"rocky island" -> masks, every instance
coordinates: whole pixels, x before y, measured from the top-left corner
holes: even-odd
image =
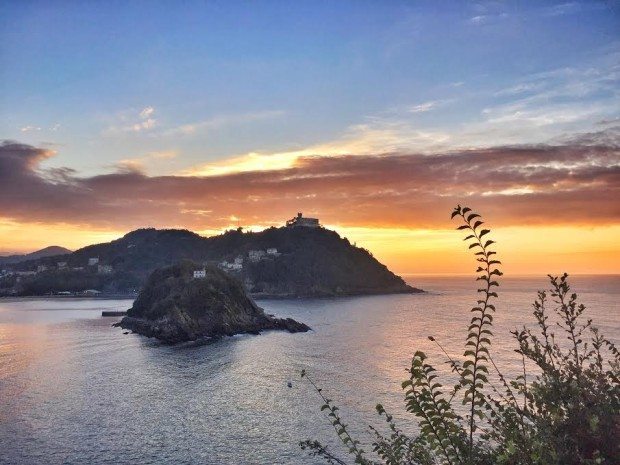
[[[215,267],[203,267],[186,260],[174,265],[158,269],[151,274],[127,315],[116,325],[125,329],[172,344],[181,342],[220,337],[243,333],[257,334],[264,330],[285,330],[291,332],[305,332],[311,328],[290,318],[282,319],[266,314],[248,295],[240,282],[234,277]]]

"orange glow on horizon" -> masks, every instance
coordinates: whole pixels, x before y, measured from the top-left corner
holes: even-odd
[[[544,275],[548,273],[595,274],[620,274],[620,225],[604,226],[527,226],[494,228],[493,233],[504,272],[509,275]],[[325,225],[358,246],[366,248],[380,261],[397,274],[407,275],[424,274],[470,274],[475,268],[475,263],[462,240],[463,235],[459,231],[442,229],[407,229],[403,228],[355,227],[335,225]],[[1,254],[32,252],[50,245],[59,245],[74,250],[87,245],[110,241],[120,237],[127,232],[92,228],[85,226],[65,224],[20,223],[2,220],[0,227]],[[203,229],[195,232],[207,236],[219,234],[223,230],[215,229]],[[258,231],[264,228],[257,225],[244,230]]]

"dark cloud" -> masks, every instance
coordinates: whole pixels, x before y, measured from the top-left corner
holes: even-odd
[[[545,224],[610,224],[620,222],[620,153],[617,128],[600,133],[586,134],[557,145],[499,147],[432,155],[402,154],[304,157],[292,169],[250,172],[208,177],[150,176],[132,170],[91,177],[81,177],[71,169],[41,170],[39,164],[54,152],[14,142],[0,144],[0,216],[20,221],[61,222],[127,229],[150,225],[200,229],[228,226],[230,215],[235,215],[244,224],[279,222],[297,211],[318,215],[327,223],[405,227],[447,227],[447,214],[456,203],[468,204],[483,211],[496,225]]]

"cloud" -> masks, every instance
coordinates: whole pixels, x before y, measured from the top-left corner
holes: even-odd
[[[28,132],[39,131],[41,130],[41,127],[31,126],[33,125],[29,125],[20,128],[20,131],[24,133]]]
[[[154,118],[155,110],[153,106],[147,106],[137,113],[134,109],[132,112],[122,112],[116,115],[114,123],[109,126],[103,131],[103,135],[110,136],[125,133],[138,133],[152,130],[157,124],[157,119]]]
[[[169,150],[165,151],[157,151],[149,152],[144,155],[139,157],[123,159],[117,162],[112,166],[120,172],[146,172],[152,165],[174,159],[178,156],[178,152],[174,150]]]
[[[147,120],[148,119],[153,115],[155,111],[153,107],[151,106],[147,106],[149,107],[146,107],[141,111],[139,115],[143,120]]]
[[[620,130],[616,129],[572,137],[557,145],[510,146],[445,152],[436,154],[404,153],[299,157],[291,167],[206,176],[149,176],[128,166],[125,171],[83,178],[71,170],[53,172],[40,167],[41,162],[55,154],[51,151],[13,142],[5,142],[0,147],[0,210],[4,218],[14,221],[62,222],[129,230],[140,226],[185,227],[198,230],[226,228],[232,214],[245,225],[278,224],[293,212],[303,211],[320,216],[325,223],[346,226],[377,226],[407,228],[447,227],[447,213],[455,203],[466,203],[484,211],[495,225],[554,224],[619,224],[620,206],[615,199],[620,198]]]
[[[348,128],[342,136],[334,140],[313,145],[305,148],[271,153],[251,152],[223,160],[199,165],[183,171],[182,175],[219,175],[250,171],[262,171],[291,168],[303,157],[313,157],[324,156],[328,157],[351,154],[360,155],[417,150],[421,152],[431,152],[446,145],[451,137],[448,133],[434,130],[426,130],[418,129],[409,122],[396,119],[377,117],[368,117],[364,123],[353,125]]]
[[[184,136],[219,129],[224,127],[277,118],[282,116],[286,113],[281,110],[267,110],[265,111],[226,115],[222,115],[207,119],[193,122],[171,127],[163,131],[163,136]]]
[[[571,2],[567,2],[554,5],[543,9],[543,16],[562,16],[605,9],[608,6],[603,2],[592,1],[586,2],[578,2],[575,1]]]
[[[430,111],[437,107],[437,106],[443,102],[440,101],[430,101],[411,106],[408,110],[411,113],[422,113]]]
[[[506,13],[499,13],[497,14],[483,14],[474,16],[469,19],[469,23],[476,25],[480,25],[487,24],[508,18],[509,15]]]
[[[156,120],[152,118],[149,118],[143,121],[139,122],[138,122],[126,128],[126,130],[130,130],[135,132],[139,132],[141,131],[150,129],[154,127],[156,123]]]

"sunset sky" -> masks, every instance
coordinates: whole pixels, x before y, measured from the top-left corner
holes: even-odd
[[[300,210],[369,250],[398,273],[464,273],[472,271],[472,261],[449,216],[456,203],[479,210],[494,231],[506,273],[620,273],[620,1],[501,1],[387,1],[133,2],[9,1],[0,4],[0,220],[0,254],[31,251],[53,244],[73,248],[114,239],[139,226],[186,228],[208,236],[238,225],[254,230],[280,224]]]

